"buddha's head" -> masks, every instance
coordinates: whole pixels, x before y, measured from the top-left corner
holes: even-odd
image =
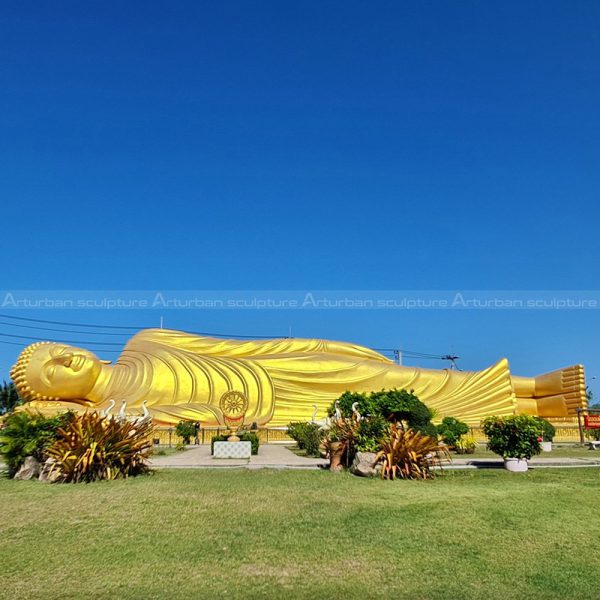
[[[59,343],[47,342],[37,342],[26,347],[19,356],[17,361],[11,370],[10,375],[15,384],[20,395],[27,400],[59,400],[84,399],[92,389],[102,370],[102,361],[94,354],[87,350]]]

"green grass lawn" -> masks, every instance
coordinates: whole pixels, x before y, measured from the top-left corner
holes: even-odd
[[[600,469],[581,469],[538,469],[523,475],[500,470],[448,472],[431,482],[387,482],[317,471],[175,470],[124,481],[71,485],[54,485],[0,479],[2,510],[0,556],[1,598],[144,599],[253,598],[368,599],[387,598],[436,599],[597,598],[600,575]]]
[[[165,456],[169,456],[178,455],[182,453],[187,451],[187,448],[183,449],[178,449],[177,447],[159,446],[155,446],[153,449],[152,456],[156,457]]]

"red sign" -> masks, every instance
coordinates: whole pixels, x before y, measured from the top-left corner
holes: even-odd
[[[600,429],[600,414],[595,414],[591,415],[585,415],[584,418],[585,424],[585,428],[590,429]]]

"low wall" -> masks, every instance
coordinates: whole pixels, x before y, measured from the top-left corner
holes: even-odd
[[[278,443],[294,443],[294,440],[287,435],[287,428],[260,428],[254,432],[258,435],[261,444]],[[159,427],[154,428],[153,440],[158,440],[158,444],[163,445],[174,446],[182,442],[182,438],[176,434],[175,427]],[[191,444],[210,444],[213,437],[227,433],[230,431],[226,428],[201,428],[198,432],[198,439],[191,438]]]
[[[578,443],[580,439],[579,429],[576,418],[565,417],[561,418],[549,419],[556,428],[554,442],[565,442]],[[261,444],[278,443],[294,443],[294,440],[287,435],[287,427],[275,427],[271,428],[261,427],[255,431],[259,437]],[[183,440],[175,432],[175,427],[157,427],[153,437],[161,445],[175,446]],[[223,428],[201,428],[198,433],[198,440],[192,439],[192,444],[210,444],[213,437],[219,435],[227,433],[229,429]],[[481,427],[470,427],[470,433],[478,442],[485,443],[487,439]]]

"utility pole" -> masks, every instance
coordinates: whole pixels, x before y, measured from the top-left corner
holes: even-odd
[[[394,351],[394,359],[396,363],[397,364],[401,366],[402,364],[402,353],[401,349],[397,349],[395,350]]]
[[[449,360],[451,364],[450,369],[453,370],[460,370],[455,361],[461,357],[454,355],[448,355],[450,354],[440,357],[444,360]]]
[[[163,317],[161,314],[160,319],[160,329],[163,329]]]

